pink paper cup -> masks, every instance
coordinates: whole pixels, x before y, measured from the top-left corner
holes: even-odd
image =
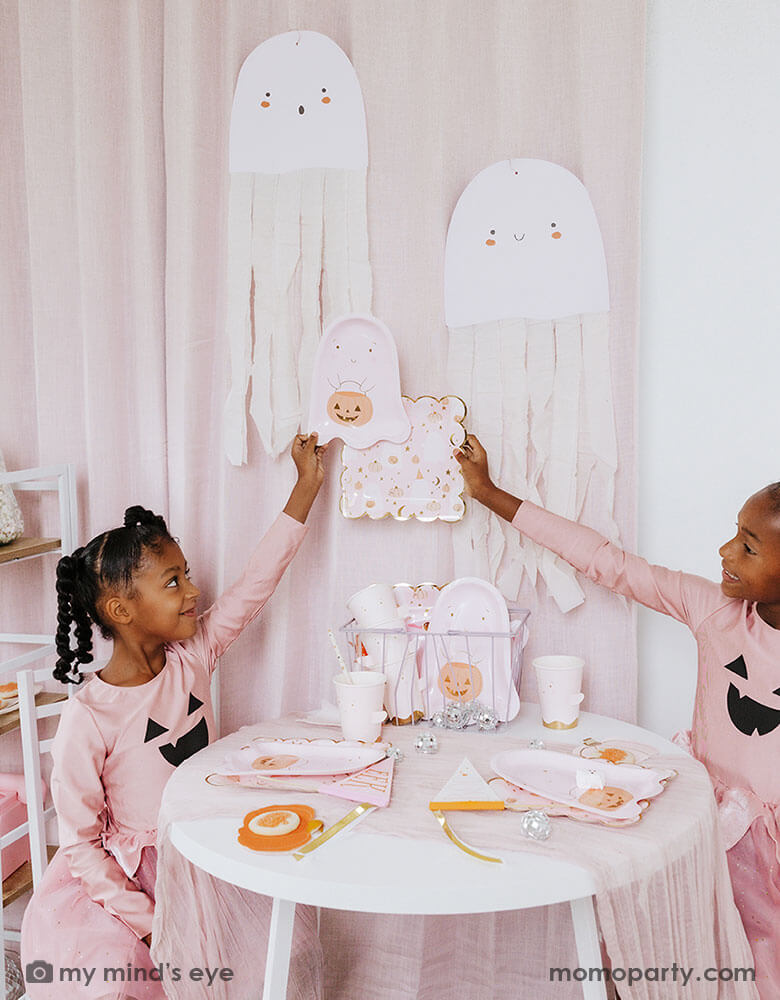
[[[349,674],[352,684],[344,674],[338,674],[333,679],[336,689],[336,695],[343,738],[371,743],[380,739],[382,723],[388,716],[383,706],[386,678],[385,674],[372,671],[354,671]]]
[[[562,655],[541,656],[532,661],[536,674],[543,726],[552,729],[571,729],[577,727],[580,705],[584,697],[581,691],[584,660],[576,656]]]

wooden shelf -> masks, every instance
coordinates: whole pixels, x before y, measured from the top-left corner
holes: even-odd
[[[30,861],[28,861],[2,881],[2,904],[4,908],[33,888],[32,868]],[[57,850],[57,845],[47,845],[47,851],[49,862],[53,858]]]
[[[19,711],[15,710],[4,715],[0,715],[0,736],[19,728]],[[35,697],[35,701],[36,705],[44,705],[56,703],[67,699],[67,694],[55,692],[44,691],[39,693]]]
[[[61,548],[61,540],[57,538],[43,538],[23,537],[0,547],[0,564],[43,554],[51,551],[55,551]]]

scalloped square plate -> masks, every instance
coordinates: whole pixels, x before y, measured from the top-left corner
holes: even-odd
[[[462,519],[465,512],[463,475],[452,451],[464,441],[466,404],[457,396],[411,398],[403,395],[403,407],[411,423],[411,433],[406,441],[399,444],[382,441],[362,450],[345,445],[342,452],[342,463],[340,511],[347,518],[369,517],[375,519],[390,517],[404,521],[413,518],[424,521],[442,520],[452,522]]]
[[[271,739],[258,737],[242,748],[226,755],[221,764],[215,768],[215,773],[223,775],[295,776],[347,774],[365,768],[386,756],[386,743],[370,744],[346,740]]]

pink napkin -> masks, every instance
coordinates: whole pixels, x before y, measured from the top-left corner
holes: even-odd
[[[320,792],[358,802],[363,802],[382,807],[389,805],[395,759],[388,757],[364,769],[332,782],[325,782],[317,789]]]

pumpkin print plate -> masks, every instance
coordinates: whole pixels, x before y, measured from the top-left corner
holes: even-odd
[[[429,624],[431,613],[441,590],[441,586],[431,583],[423,583],[416,586],[404,583],[393,584],[393,591],[397,606],[399,615],[407,625],[423,626],[426,630]]]
[[[369,766],[384,758],[386,754],[386,745],[381,743],[373,744],[345,740],[335,741],[331,740],[269,739],[258,737],[245,747],[226,755],[221,764],[215,770],[216,774],[236,776],[246,775],[277,776],[338,775],[351,773]]]
[[[587,739],[574,751],[582,758],[594,760],[602,760],[615,764],[639,764],[651,757],[658,754],[658,750],[650,745],[618,740],[598,741],[591,739]]]
[[[397,348],[391,332],[384,323],[373,316],[350,314],[333,321],[325,331],[318,345],[312,380],[308,431],[317,431],[321,446],[338,437],[355,449],[366,449],[380,441],[403,442],[408,438],[411,430],[410,422],[402,404]]]
[[[503,799],[506,810],[518,812],[526,812],[530,810],[541,810],[551,817],[566,817],[579,822],[615,827],[631,826],[641,818],[641,813],[629,818],[615,818],[605,813],[590,812],[571,805],[560,803],[520,788],[502,778],[494,777],[487,784]],[[640,805],[643,810],[649,804],[649,800],[641,800]]]
[[[19,708],[19,702],[17,686],[15,682],[11,682],[6,684],[0,685],[0,716],[11,713]],[[42,684],[33,684],[33,693],[37,695],[43,688]]]
[[[513,682],[509,610],[503,595],[491,584],[479,578],[464,577],[449,584],[441,590],[431,613],[428,641],[435,644],[435,655],[438,669],[430,672],[428,683],[428,702],[431,712],[441,711],[447,702],[466,703],[477,700],[494,708],[500,721],[512,720],[519,711],[519,698]]]
[[[627,820],[638,819],[647,801],[664,791],[665,783],[675,772],[625,764],[613,764],[604,760],[584,762],[581,758],[551,750],[531,749],[514,749],[496,755],[490,762],[491,769],[500,777],[520,788],[550,800],[598,815],[607,815],[615,819]]]
[[[411,398],[403,395],[402,402],[412,430],[405,441],[393,444],[385,439],[364,450],[346,445],[342,451],[342,463],[340,511],[347,518],[369,517],[375,519],[390,517],[403,521],[413,518],[423,521],[442,520],[452,522],[462,519],[465,512],[463,475],[453,452],[465,439],[464,423],[466,404],[456,396]]]

